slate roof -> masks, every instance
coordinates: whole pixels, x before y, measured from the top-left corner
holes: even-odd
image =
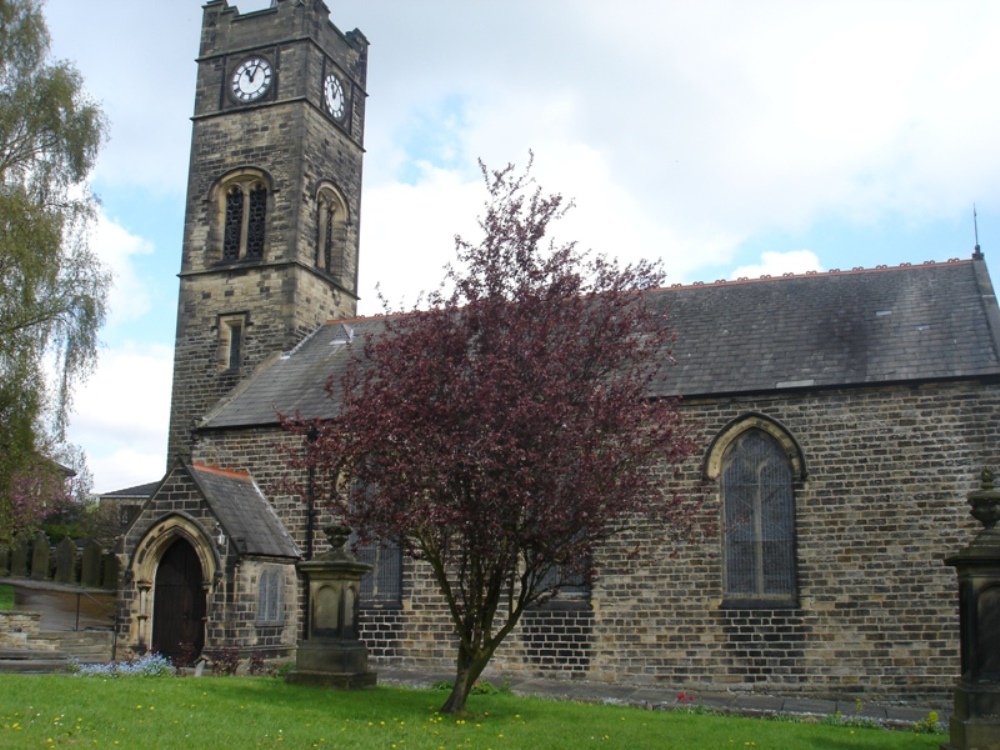
[[[666,310],[677,338],[671,350],[676,362],[660,395],[707,396],[771,391],[792,388],[817,388],[910,382],[1000,375],[1000,312],[983,260],[970,260],[683,286],[650,291],[651,301]],[[217,428],[274,424],[278,413],[322,418],[332,416],[337,407],[322,387],[331,373],[338,381],[348,361],[347,339],[381,327],[380,318],[370,318],[324,324],[290,353],[270,362],[208,415],[202,427]]]
[[[256,484],[247,473],[220,469],[196,463],[186,467],[197,486],[227,535],[234,543],[241,554],[291,558],[301,558],[301,553]]]
[[[159,486],[160,481],[131,486],[127,488],[99,494],[103,498],[125,498],[129,499],[136,498],[147,498],[151,496]]]

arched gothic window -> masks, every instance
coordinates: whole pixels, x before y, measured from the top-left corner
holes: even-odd
[[[750,428],[731,441],[723,457],[720,476],[724,518],[724,587],[726,600],[749,604],[793,604],[797,593],[793,482],[792,467],[785,449],[774,437],[761,429]]]
[[[264,255],[265,224],[268,190],[267,186],[258,174],[251,173],[240,173],[223,182],[223,239],[222,260],[233,261],[241,258],[260,259]]]
[[[342,280],[344,275],[347,213],[346,203],[339,192],[328,184],[321,187],[317,195],[317,241],[315,257],[315,265],[338,280]]]
[[[363,606],[391,606],[400,605],[402,598],[402,550],[396,542],[389,540],[374,540],[364,544],[356,544],[355,555],[359,561],[371,565],[372,569],[361,578],[359,595]]]

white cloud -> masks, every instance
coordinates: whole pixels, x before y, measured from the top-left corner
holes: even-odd
[[[476,227],[474,222],[485,194],[479,182],[464,180],[456,172],[436,169],[426,164],[421,166],[421,176],[416,185],[393,183],[371,188],[366,195],[361,228],[360,313],[368,315],[382,313],[375,288],[377,283],[393,309],[406,309],[416,304],[418,294],[436,289],[443,277],[443,267],[453,258],[455,234],[473,237]]]
[[[166,456],[173,352],[171,347],[160,345],[143,346],[132,344],[102,352],[99,369],[76,392],[68,437],[71,442],[85,447],[97,491],[107,491],[158,479],[164,472]]]
[[[760,264],[741,266],[733,270],[729,278],[733,279],[746,278],[753,279],[765,276],[777,277],[786,274],[803,274],[809,271],[823,271],[822,266],[816,254],[808,249],[783,252],[768,251],[762,252]]]
[[[152,297],[150,291],[136,274],[132,261],[132,256],[153,254],[153,244],[141,237],[132,234],[105,214],[102,209],[90,238],[90,247],[113,273],[114,282],[109,301],[109,325],[113,326],[121,323],[138,319],[150,311]]]
[[[484,195],[474,161],[525,163],[529,149],[536,153],[536,175],[544,188],[574,198],[579,206],[556,230],[557,236],[627,260],[661,257],[672,282],[723,277],[744,244],[768,235],[805,233],[816,226],[872,225],[891,240],[892,228],[964,220],[974,200],[980,206],[980,229],[989,231],[991,214],[1000,215],[1000,151],[993,147],[1000,124],[1000,98],[989,96],[1000,76],[1000,4],[987,0],[844,0],[836,3],[618,0],[611,11],[606,0],[509,0],[503,3],[472,3],[459,0],[339,0],[330,4],[333,22],[346,31],[359,26],[370,41],[360,268],[363,313],[379,312],[373,288],[378,281],[393,304],[414,302],[418,291],[436,287],[458,232],[473,238]],[[136,189],[179,195],[185,187],[201,8],[195,0],[142,4],[142,11],[123,13],[121,0],[46,0],[56,55],[76,60],[90,91],[104,105],[113,129],[94,176],[120,196]],[[151,209],[139,198],[107,209],[96,245],[118,272],[111,324],[175,315],[174,303],[155,305],[132,269],[148,246],[119,227],[150,225],[130,220],[129,212]],[[815,254],[770,254],[732,276],[800,272],[820,266]],[[823,249],[828,265],[849,267],[857,262]],[[265,8],[269,0],[241,0],[243,12]],[[157,398],[169,399],[169,356],[164,381]],[[115,54],[92,40],[114,38]],[[805,236],[799,247],[829,247]],[[156,239],[158,252],[178,244]],[[908,250],[890,248],[895,263]]]

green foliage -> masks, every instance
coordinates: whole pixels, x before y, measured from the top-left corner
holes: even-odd
[[[99,108],[84,94],[80,75],[69,62],[50,60],[49,39],[39,0],[0,0],[0,537],[8,539],[19,532],[31,533],[14,525],[19,516],[11,511],[13,484],[26,472],[33,457],[53,453],[42,424],[50,422],[54,444],[62,441],[73,385],[89,373],[96,359],[98,331],[103,322],[110,276],[87,245],[87,231],[95,216],[96,200],[85,184],[105,135],[105,120]],[[50,385],[43,362],[54,361],[58,382]]]
[[[381,687],[369,690],[331,692],[270,679],[248,678],[154,679],[78,679],[68,676],[0,675],[0,748],[79,747],[137,747],[154,747],[162,750],[219,747],[350,748],[354,750],[427,750],[469,748],[555,750],[587,747],[670,750],[710,748],[793,748],[807,750],[886,748],[929,750],[938,748],[941,738],[932,735],[725,716],[697,715],[674,711],[656,711],[513,696],[471,695],[466,718],[447,716],[434,711],[440,695],[428,691]]]
[[[285,422],[307,439],[292,466],[315,472],[322,497],[364,535],[397,540],[408,554],[426,562],[451,618],[457,649],[455,686],[441,711],[461,714],[467,694],[528,607],[546,601],[569,583],[589,581],[595,550],[633,524],[646,523],[666,537],[685,535],[695,523],[694,503],[682,504],[662,480],[662,473],[679,464],[693,448],[687,424],[673,399],[649,399],[662,387],[671,335],[665,314],[643,292],[661,285],[663,276],[657,265],[644,262],[629,266],[546,239],[551,225],[567,208],[560,194],[545,194],[530,177],[530,166],[521,174],[512,165],[495,172],[482,167],[488,197],[480,223],[482,235],[475,244],[457,239],[456,261],[439,291],[427,295],[428,309],[382,320],[380,330],[369,334],[342,379],[327,383],[340,408],[336,418],[319,423]]]
[[[936,711],[930,711],[926,717],[913,723],[912,730],[917,733],[936,734],[945,734],[945,727],[940,721],[940,717]]]
[[[9,611],[14,609],[14,590],[12,586],[8,585],[0,585],[0,611]]]
[[[486,680],[477,680],[473,684],[470,690],[470,695],[513,695],[512,691],[508,682],[505,681],[502,685],[498,686]],[[454,686],[454,682],[449,680],[439,680],[432,684],[431,689],[441,691],[451,691]]]

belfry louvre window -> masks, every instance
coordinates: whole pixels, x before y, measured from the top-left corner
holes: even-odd
[[[773,437],[761,430],[749,428],[732,443],[724,456],[721,475],[725,526],[724,535],[725,598],[739,603],[743,600],[790,605],[796,596],[796,580],[794,510],[792,472],[786,452]]]
[[[339,281],[344,273],[347,210],[345,201],[338,191],[328,185],[324,185],[319,191],[317,197],[317,241],[315,257],[315,265]]]
[[[225,209],[223,225],[223,260],[237,260],[241,258],[262,258],[264,249],[267,188],[261,181],[246,182],[242,181],[231,185],[225,192]]]

